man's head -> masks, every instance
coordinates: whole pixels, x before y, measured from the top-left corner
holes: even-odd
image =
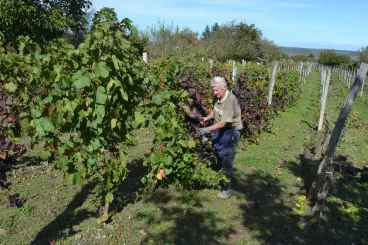
[[[227,84],[224,78],[225,77],[221,77],[217,76],[218,77],[214,77],[211,81],[211,84],[214,96],[219,100],[220,100],[225,96],[227,88]]]

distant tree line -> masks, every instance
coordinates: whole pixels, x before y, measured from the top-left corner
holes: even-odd
[[[365,47],[360,50],[360,62],[363,63],[368,63],[368,46]]]
[[[348,55],[340,54],[337,53],[333,50],[324,50],[326,51],[322,51],[319,58],[319,63],[324,65],[333,66],[349,66],[347,67],[357,66],[356,62],[349,56]]]
[[[247,61],[257,61],[270,62],[277,59],[288,58],[282,48],[278,47],[271,41],[263,38],[261,30],[257,29],[254,24],[249,25],[244,22],[236,22],[234,21],[219,25],[217,22],[211,26],[206,26],[204,31],[200,35],[186,27],[182,28],[169,24],[169,25],[159,21],[159,22],[152,26],[147,28],[141,35],[149,40],[146,48],[149,53],[151,58],[166,58],[171,55],[178,55],[182,57],[194,57],[198,58],[202,57],[209,58],[209,57],[219,61],[233,60],[242,61],[243,59]]]

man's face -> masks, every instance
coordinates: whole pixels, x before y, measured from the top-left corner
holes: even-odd
[[[226,92],[226,88],[223,87],[218,84],[217,84],[213,87],[212,91],[213,89],[213,93],[215,97],[219,100],[220,100],[225,96]]]

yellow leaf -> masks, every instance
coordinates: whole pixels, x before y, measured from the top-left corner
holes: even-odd
[[[188,143],[188,147],[191,148],[195,148],[196,144],[197,143],[193,140],[189,140]]]
[[[162,175],[159,173],[157,173],[156,177],[158,180],[162,180]]]
[[[98,218],[99,223],[102,223],[108,220],[108,214],[104,214]]]

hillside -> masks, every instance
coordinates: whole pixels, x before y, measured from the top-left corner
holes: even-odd
[[[319,49],[307,48],[289,47],[281,47],[289,56],[299,54],[307,55],[312,54],[317,57],[319,56],[322,51],[327,50],[325,49]],[[336,53],[341,54],[347,55],[351,57],[355,60],[358,60],[359,58],[359,52],[354,51],[338,50],[334,50]]]

